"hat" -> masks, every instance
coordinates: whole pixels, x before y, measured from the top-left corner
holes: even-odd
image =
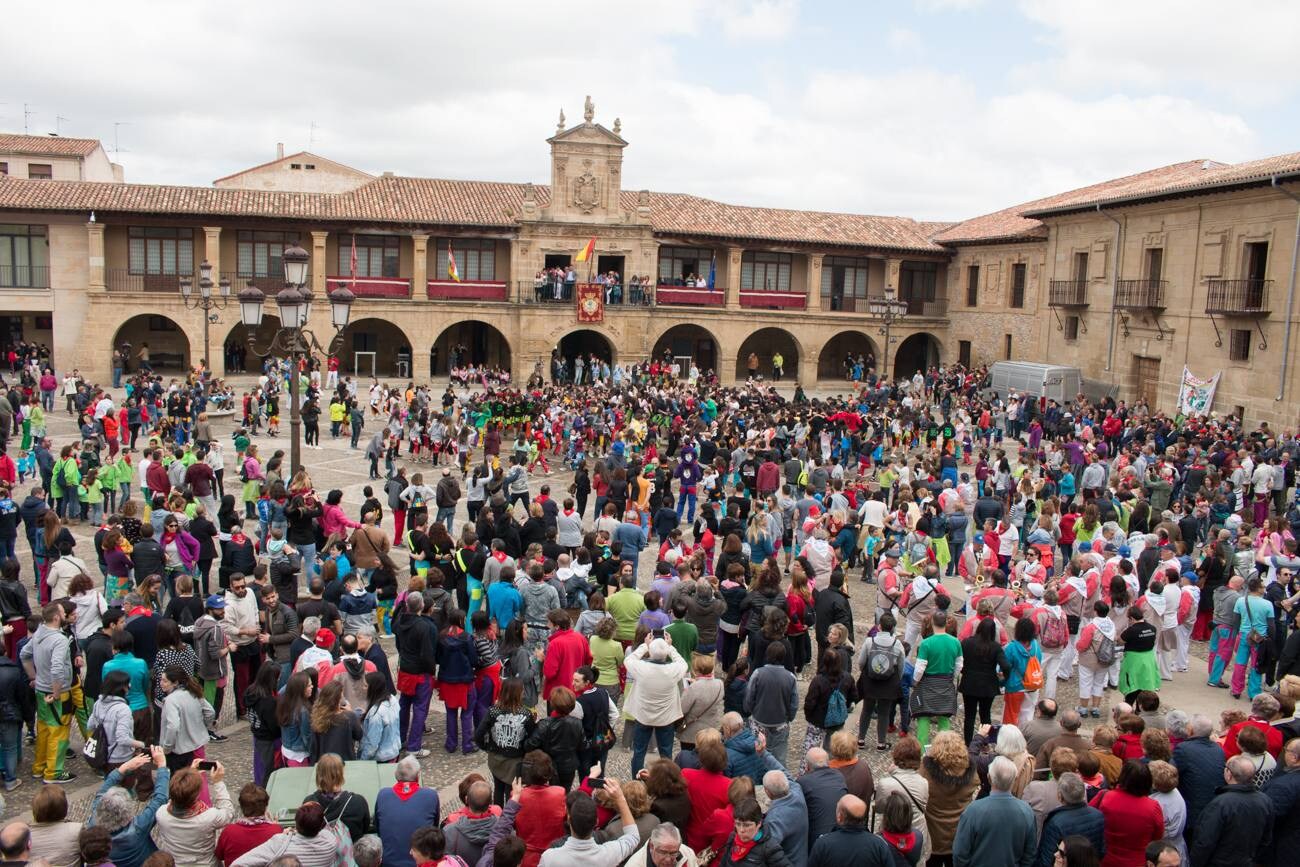
[[[884,552],[883,556],[887,558],[898,559],[901,557],[901,552],[899,548],[895,547],[891,547]]]
[[[213,594],[208,597],[205,604],[208,609],[223,609],[226,607],[226,603],[224,599],[221,595]]]
[[[315,643],[317,647],[324,649],[328,649],[332,647],[335,641],[335,636],[332,630],[323,628],[316,633]]]
[[[1118,555],[1123,558],[1127,558],[1131,557],[1131,548],[1127,545],[1120,545],[1117,549]]]
[[[1030,582],[1025,586],[1031,596],[1042,599],[1045,590],[1044,585],[1038,582]]]
[[[1118,553],[1118,547],[1115,543],[1111,542],[1107,542],[1104,546],[1103,550],[1107,553]]]
[[[977,546],[982,546],[984,543],[984,534],[981,532],[976,532],[973,537],[973,543]]]

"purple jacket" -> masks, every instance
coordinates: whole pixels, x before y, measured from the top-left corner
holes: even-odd
[[[179,556],[186,569],[192,570],[196,567],[200,549],[199,541],[185,530],[180,530],[175,539]],[[164,538],[159,540],[165,551],[167,543]]]

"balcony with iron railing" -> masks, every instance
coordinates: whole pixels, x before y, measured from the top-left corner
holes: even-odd
[[[1211,279],[1207,281],[1208,291],[1205,313],[1214,314],[1232,316],[1266,316],[1270,313],[1268,297],[1271,280],[1247,278],[1248,279]]]
[[[576,284],[544,282],[539,284],[533,280],[517,281],[518,301],[525,304],[554,305],[575,305]],[[648,307],[654,303],[654,293],[650,284],[615,284],[603,287],[605,306],[614,308],[631,307]]]
[[[11,265],[0,265],[0,288],[35,288],[44,289],[49,287],[49,266]]]
[[[128,292],[173,293],[179,295],[179,287],[182,276],[188,277],[197,283],[200,276],[196,273],[192,275],[138,273],[126,268],[105,268],[105,282],[107,290],[111,292]]]
[[[1054,307],[1085,307],[1089,306],[1087,295],[1087,281],[1083,279],[1071,279],[1069,280],[1051,280],[1049,284],[1049,294],[1048,305]]]
[[[1117,280],[1114,301],[1114,308],[1119,309],[1144,310],[1162,310],[1166,307],[1165,292],[1167,281],[1156,279]]]

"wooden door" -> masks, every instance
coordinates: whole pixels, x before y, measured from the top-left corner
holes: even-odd
[[[1139,399],[1145,399],[1149,407],[1153,410],[1157,408],[1160,375],[1161,359],[1154,357],[1134,356],[1135,396]]]

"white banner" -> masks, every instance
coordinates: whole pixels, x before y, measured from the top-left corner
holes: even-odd
[[[1208,379],[1201,379],[1192,374],[1185,365],[1183,373],[1178,402],[1178,411],[1185,415],[1207,415],[1211,409],[1221,372],[1216,373]]]

